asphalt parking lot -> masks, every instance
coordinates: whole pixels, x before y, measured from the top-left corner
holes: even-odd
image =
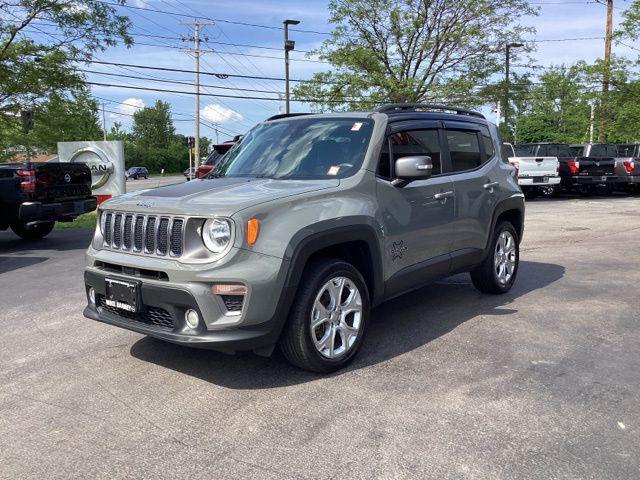
[[[183,182],[187,179],[182,175],[168,175],[163,177],[156,176],[145,179],[141,179],[135,180],[129,178],[126,182],[126,191],[129,192],[169,185]]]
[[[81,313],[85,301],[82,282],[83,252],[92,233],[81,229],[56,230],[45,240],[27,244],[5,231],[0,237],[0,478],[303,478],[640,479],[640,197],[529,201],[519,277],[514,289],[505,296],[484,296],[476,292],[463,274],[394,300],[377,309],[362,352],[351,367],[326,378],[291,368],[279,354],[267,360],[247,353],[235,356],[178,347],[85,319]]]

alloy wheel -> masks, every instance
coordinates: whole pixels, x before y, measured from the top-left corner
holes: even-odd
[[[496,244],[494,256],[494,270],[497,278],[500,284],[505,285],[511,280],[515,271],[516,263],[516,243],[514,237],[510,232],[505,230],[500,235]]]
[[[320,289],[314,301],[311,313],[310,324],[312,339],[317,351],[326,358],[335,359],[343,356],[353,347],[360,332],[363,310],[361,294],[354,281],[346,277],[340,276],[329,279]]]

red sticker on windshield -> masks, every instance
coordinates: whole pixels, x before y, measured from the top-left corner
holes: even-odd
[[[351,129],[351,131],[359,131],[361,128],[363,124],[362,122],[358,122],[354,123]]]

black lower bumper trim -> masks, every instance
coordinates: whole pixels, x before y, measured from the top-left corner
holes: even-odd
[[[133,315],[126,312],[118,314],[116,309],[106,309],[89,302],[83,313],[88,318],[127,329],[173,343],[194,347],[213,349],[229,353],[247,350],[267,350],[275,344],[277,337],[276,323],[272,320],[256,326],[235,328],[217,331],[207,330],[202,327],[195,331],[187,328],[183,318],[187,309],[195,309],[202,319],[202,314],[194,297],[188,291],[171,287],[154,285],[143,282],[141,286],[142,303],[145,307],[165,311],[173,319],[173,328],[169,328],[166,323],[160,324],[144,321],[144,315]],[[85,287],[88,295],[89,288],[93,287],[97,298],[105,295],[105,275],[90,271],[85,271]]]

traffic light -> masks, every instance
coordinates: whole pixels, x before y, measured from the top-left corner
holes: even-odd
[[[190,148],[194,148],[195,146],[195,138],[190,136],[186,137],[184,137],[182,138],[182,142],[183,146]]]
[[[22,130],[24,134],[28,134],[33,125],[34,117],[34,112],[31,110],[22,110],[20,113],[22,126]]]

